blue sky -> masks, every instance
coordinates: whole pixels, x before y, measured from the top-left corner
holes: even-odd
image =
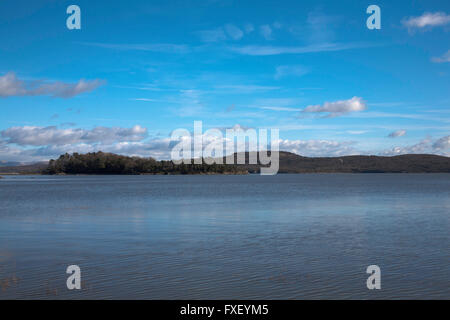
[[[0,160],[27,162],[53,158],[64,152],[85,152],[98,150],[168,159],[170,134],[177,127],[192,130],[194,120],[202,120],[204,129],[240,126],[244,128],[278,128],[280,132],[280,149],[308,156],[333,156],[353,154],[393,155],[407,153],[432,153],[450,156],[450,3],[446,1],[246,1],[242,0],[88,1],[45,1],[1,0],[0,8]],[[366,8],[372,3],[381,7],[381,30],[368,30]],[[81,30],[68,30],[66,7],[76,3],[81,9]]]

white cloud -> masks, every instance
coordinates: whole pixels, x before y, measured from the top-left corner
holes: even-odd
[[[169,138],[160,138],[146,139],[147,129],[137,126],[130,128],[110,128],[98,127],[91,130],[79,129],[59,129],[55,127],[25,127],[10,128],[1,132],[4,139],[0,141],[0,152],[2,161],[19,161],[24,162],[41,161],[56,158],[61,154],[74,152],[83,153],[99,151],[116,153],[130,156],[151,157],[158,159],[170,159],[171,148],[180,141],[190,137],[180,137],[177,141],[173,141]],[[281,150],[288,151],[307,156],[330,156],[352,154],[357,154],[352,146],[354,142],[340,142],[324,140],[279,140]],[[202,137],[206,147],[212,145],[226,147],[226,137],[205,132]],[[247,130],[248,128],[237,124],[230,128],[237,130]],[[253,151],[247,141],[243,146],[247,150]],[[224,154],[231,153],[234,149],[224,149]],[[216,128],[221,131],[227,128]]]
[[[260,26],[260,32],[263,37],[267,40],[272,40],[272,28],[268,25],[264,25]]]
[[[26,95],[26,88],[25,90],[23,81],[20,81],[13,72],[10,72],[5,75],[1,77],[0,78],[0,97],[17,96]]]
[[[97,47],[102,48],[119,50],[134,51],[146,51],[153,52],[174,53],[186,53],[190,51],[189,47],[185,45],[165,43],[141,44],[122,44],[106,43],[84,42],[79,42],[79,44],[84,45]]]
[[[52,158],[56,158],[61,154],[74,152],[83,153],[99,151],[108,152],[132,156],[151,157],[162,159],[169,159],[171,150],[170,145],[170,138],[159,138],[147,139],[147,129],[137,125],[131,128],[123,128],[113,127],[109,128],[101,127],[97,127],[90,130],[80,129],[59,129],[55,127],[15,127],[1,131],[0,148],[0,160],[5,161],[34,162],[48,160]]]
[[[439,139],[433,144],[433,148],[439,150],[446,150],[450,149],[450,136],[446,136]]]
[[[279,140],[279,147],[281,151],[287,151],[295,153],[304,156],[313,157],[334,156],[338,156],[360,154],[358,151],[353,148],[354,142],[348,141],[342,142],[326,140]]]
[[[346,113],[353,112],[365,111],[367,107],[365,102],[360,97],[356,97],[356,96],[348,100],[341,100],[333,102],[326,102],[322,105],[311,105],[306,107],[302,112],[311,113],[328,113],[327,117],[333,117],[342,115]]]
[[[343,142],[328,140],[299,140],[279,139],[278,142],[280,151],[286,151],[295,153],[304,156],[312,157],[331,156],[338,156],[358,154],[360,153],[352,147],[356,142],[348,141],[343,141]],[[204,133],[202,136],[203,142],[203,148],[213,145],[218,148],[222,148],[224,155],[230,154],[240,149],[234,148],[226,144],[228,138],[225,135],[225,129],[231,129],[236,130],[236,134],[241,134],[245,135],[246,130],[253,129],[237,124],[231,127],[214,128],[220,130],[223,134],[223,136],[217,136],[211,133],[211,134]],[[243,148],[240,150],[253,151],[258,151],[255,145],[250,144],[248,140],[244,142],[238,143],[238,147]],[[191,138],[186,136],[181,139],[189,139]]]
[[[405,146],[397,146],[392,148],[388,150],[383,151],[382,154],[385,155],[391,156],[403,154],[422,154],[430,152],[432,142],[430,138],[427,138],[413,145]]]
[[[450,62],[450,50],[449,50],[440,57],[433,57],[431,60],[436,63],[441,63]]]
[[[299,77],[304,75],[308,73],[309,69],[303,66],[299,65],[285,65],[283,66],[279,66],[276,68],[275,79],[278,80],[284,77],[293,76]]]
[[[0,97],[26,96],[49,95],[55,97],[70,98],[85,92],[89,92],[97,88],[104,83],[99,80],[86,81],[82,79],[76,83],[66,83],[58,81],[54,82],[47,82],[42,80],[36,81],[25,81],[18,79],[14,72],[10,72],[0,77]]]
[[[131,156],[150,157],[158,159],[170,159],[170,138],[153,139],[142,142],[122,142],[107,144],[88,144],[84,143],[80,144],[52,145],[35,148],[20,148],[9,145],[0,145],[0,149],[1,159],[5,161],[34,162],[41,161],[45,161],[53,158],[54,159],[65,153],[72,153],[76,152],[81,153],[95,152],[102,151]]]
[[[108,152],[126,155],[133,156],[148,157],[152,157],[158,159],[170,159],[171,143],[170,138],[164,138],[160,139],[153,139],[142,142],[122,142],[107,146],[102,146],[100,150]]]
[[[110,128],[104,127],[96,127],[90,130],[75,128],[60,129],[55,126],[41,127],[32,126],[12,127],[2,131],[0,133],[5,142],[9,144],[13,143],[17,145],[26,146],[66,145],[69,144],[92,143],[108,143],[128,141],[142,141],[147,135],[147,129],[137,125],[131,128],[124,128],[114,127]]]
[[[398,131],[391,132],[388,136],[388,137],[393,138],[400,137],[405,135],[407,131],[405,130],[396,130]]]
[[[439,12],[433,13],[427,12],[422,15],[417,17],[411,17],[403,19],[402,24],[411,30],[413,29],[417,29],[430,28],[438,26],[442,26],[450,23],[450,16],[443,12]]]
[[[230,24],[226,24],[228,25],[225,25],[225,29],[228,35],[234,40],[238,40],[242,38],[244,34],[243,31],[234,25]]]
[[[339,51],[352,49],[361,48],[373,47],[382,45],[383,44],[360,43],[348,43],[344,44],[336,43],[322,43],[320,44],[315,44],[307,46],[297,47],[264,46],[253,45],[249,46],[236,47],[230,47],[229,49],[234,52],[245,55],[262,56],[272,55],[289,54],[298,54],[318,52]]]
[[[85,92],[89,92],[99,87],[103,82],[99,80],[87,81],[82,79],[77,83],[73,84],[58,82],[43,84],[32,90],[30,92],[31,95],[52,95],[57,97],[68,98],[78,95]]]
[[[8,161],[31,162],[48,160],[52,158],[57,158],[61,154],[74,152],[83,153],[101,151],[131,156],[152,157],[159,159],[170,159],[172,147],[180,141],[190,137],[180,137],[177,141],[173,141],[169,138],[158,138],[144,139],[147,129],[136,126],[132,128],[95,128],[91,130],[77,129],[66,131],[61,130],[57,131],[53,128],[41,128],[44,130],[31,130],[24,126],[24,132],[19,134],[15,130],[16,142],[11,141],[8,137],[0,141],[0,161]],[[398,146],[379,152],[373,152],[362,151],[356,147],[357,143],[353,141],[317,140],[296,140],[282,139],[278,141],[280,150],[292,152],[303,156],[314,157],[343,156],[347,155],[366,154],[396,155],[413,153],[418,154],[428,153],[450,156],[450,135],[433,141],[430,137],[415,144],[404,146]],[[204,147],[213,144],[218,147],[222,146],[225,148],[226,136],[203,133]],[[237,125],[228,128],[241,129],[245,131],[248,127]],[[243,146],[252,152],[247,141]],[[224,149],[225,155],[234,150]],[[226,128],[216,128],[223,132]],[[85,136],[80,136],[79,132],[84,132]],[[109,134],[113,137],[105,138]]]
[[[429,137],[415,144],[406,146],[397,146],[387,150],[383,151],[382,154],[390,156],[404,154],[434,154],[446,156],[450,156],[450,136],[446,136],[441,138],[434,141]]]

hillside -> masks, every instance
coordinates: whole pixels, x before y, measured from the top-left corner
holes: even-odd
[[[24,165],[2,166],[0,168],[0,175],[3,174],[9,175],[14,174],[41,174],[42,170],[43,170],[48,167],[48,162],[41,162],[37,163]]]
[[[288,152],[280,152],[280,164],[279,173],[377,173],[430,173],[445,172],[450,173],[450,157],[425,154],[411,154],[388,157],[380,156],[364,156],[360,155],[356,156],[330,157],[304,157]],[[243,165],[250,172],[258,172],[260,166],[256,165]]]

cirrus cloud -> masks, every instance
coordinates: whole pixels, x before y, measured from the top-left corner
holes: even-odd
[[[309,72],[309,68],[299,65],[282,65],[284,66],[279,66],[276,68],[276,72],[274,77],[277,81],[278,80],[285,77],[291,77],[289,76],[299,77],[304,75],[308,73]]]
[[[235,46],[233,47],[229,47],[229,50],[236,53],[244,55],[259,56],[280,55],[285,54],[299,54],[319,52],[327,52],[338,51],[362,48],[374,47],[384,45],[379,43],[319,43],[305,46],[269,46],[251,45],[239,47]]]

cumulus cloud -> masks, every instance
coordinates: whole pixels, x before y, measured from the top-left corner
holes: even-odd
[[[137,125],[131,128],[103,127],[97,127],[90,130],[82,129],[59,129],[56,127],[15,127],[4,130],[0,132],[0,161],[7,161],[32,162],[43,161],[56,158],[61,154],[74,152],[83,153],[101,151],[133,156],[148,157],[153,157],[159,159],[169,159],[171,150],[170,146],[171,138],[148,138],[147,129]]]
[[[308,73],[309,69],[303,66],[299,65],[282,65],[284,66],[279,66],[276,68],[275,79],[278,80],[282,78],[292,76],[299,77],[304,75]]]
[[[420,16],[416,17],[411,17],[403,19],[402,24],[410,30],[415,29],[425,29],[434,27],[438,26],[442,26],[450,23],[450,16],[443,12],[429,13],[431,12],[426,12]]]
[[[90,92],[102,85],[104,81],[97,80],[87,81],[82,79],[76,83],[66,83],[58,81],[52,82],[48,82],[43,80],[35,81],[25,81],[18,79],[14,72],[10,72],[0,77],[0,97],[25,96],[47,95],[55,97],[70,98],[85,92]]]
[[[0,145],[0,152],[2,161],[11,161],[30,162],[45,161],[50,159],[54,159],[65,153],[72,153],[76,152],[81,153],[95,152],[102,151],[131,156],[148,157],[152,157],[158,159],[169,159],[171,150],[169,137],[164,139],[151,139],[144,142],[121,142],[109,144],[88,144],[84,143],[80,144],[54,145],[45,146],[34,148],[20,148],[10,145]]]
[[[132,156],[148,157],[152,157],[158,159],[170,159],[171,146],[172,146],[170,138],[163,138],[161,139],[152,139],[140,142],[122,142],[107,146],[100,146],[102,151]]]
[[[9,144],[13,143],[17,145],[26,146],[64,145],[70,144],[89,143],[107,143],[129,141],[142,141],[147,135],[147,129],[137,125],[131,128],[124,128],[114,127],[110,128],[104,127],[96,127],[90,130],[75,128],[71,128],[61,129],[55,126],[41,127],[32,126],[14,127],[9,128],[0,132],[1,136]]]
[[[131,128],[113,128],[97,127],[90,130],[82,129],[60,129],[56,127],[13,127],[0,132],[0,161],[14,161],[27,162],[48,160],[56,158],[61,154],[74,152],[83,153],[101,151],[133,156],[148,157],[153,157],[157,159],[170,159],[173,146],[187,139],[192,143],[191,136],[180,136],[173,140],[169,137],[163,138],[148,138],[146,128],[135,126]],[[288,151],[307,156],[334,156],[358,153],[353,148],[353,142],[340,142],[324,140],[279,140],[280,150]],[[236,133],[245,135],[248,127],[237,124],[231,127],[221,128],[202,132],[203,148],[214,146],[218,148],[223,147],[223,153],[227,154],[237,151],[228,144],[225,129],[234,129]],[[250,144],[249,140],[239,144],[244,150],[255,151],[255,144]]]
[[[352,141],[342,141],[344,142],[329,140],[298,140],[280,139],[276,141],[278,143],[280,151],[286,151],[298,154],[304,156],[314,157],[327,156],[336,156],[360,154],[354,147],[356,143]],[[226,130],[232,129],[236,135],[241,135],[245,136],[248,132],[247,130],[255,129],[256,135],[258,131],[256,128],[251,128],[237,124],[231,127],[213,128],[220,132],[218,136],[213,132],[209,132],[207,131],[202,134],[203,148],[214,145],[217,148],[222,148],[224,156],[240,150],[252,151],[258,151],[257,146],[257,137],[255,136],[256,140],[249,138],[244,141],[235,141],[236,146],[226,144],[231,141],[226,135]],[[190,136],[185,136],[181,139],[186,139],[192,143]]]
[[[433,148],[439,150],[446,150],[450,149],[450,135],[448,136],[446,136],[439,139],[433,144]]]
[[[267,40],[272,40],[272,28],[268,25],[264,25],[260,26],[260,32],[263,37]]]
[[[406,134],[406,130],[396,130],[398,131],[391,132],[388,136],[388,137],[393,138],[404,136]]]
[[[287,151],[298,154],[304,156],[312,157],[333,156],[339,156],[360,154],[354,147],[355,142],[348,141],[342,142],[327,140],[279,140],[279,149],[282,151]]]
[[[311,105],[306,107],[302,112],[311,113],[328,113],[327,117],[334,117],[342,115],[351,112],[357,112],[366,110],[367,106],[365,102],[360,97],[356,97],[346,100],[341,100],[333,102],[326,102],[322,105]]]
[[[10,72],[5,75],[0,77],[0,96],[2,97],[15,96],[25,95],[26,91],[24,87],[24,83],[18,79],[17,78],[15,74],[11,72]]]
[[[403,146],[396,146],[390,149],[381,152],[381,154],[390,156],[404,154],[435,154],[447,156],[450,156],[450,136],[445,136],[434,141],[429,137],[420,141],[420,142],[411,145]]]
[[[429,152],[432,142],[430,138],[427,138],[415,144],[407,146],[397,146],[387,150],[383,151],[382,154],[385,155],[391,156],[403,154],[423,154]]]
[[[433,57],[431,60],[436,63],[441,63],[450,62],[450,50],[449,50],[441,56],[439,57]]]

